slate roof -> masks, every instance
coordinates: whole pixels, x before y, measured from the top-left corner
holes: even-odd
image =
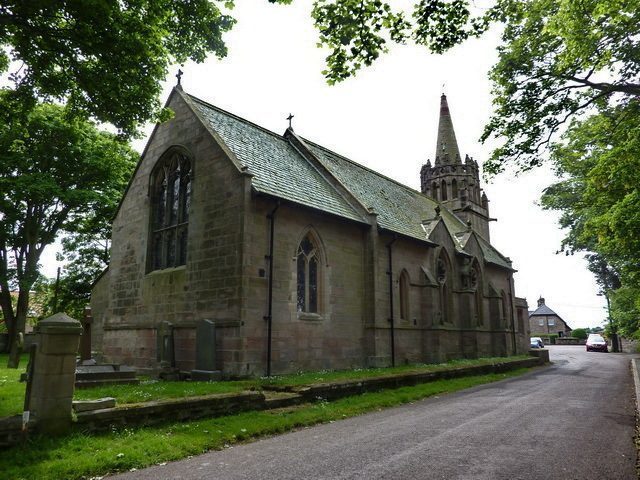
[[[364,223],[368,223],[361,209],[372,208],[377,215],[377,221],[380,228],[424,241],[429,239],[422,222],[436,220],[438,202],[415,190],[352,161],[313,142],[303,139],[304,143],[333,179],[303,156],[286,138],[192,96],[185,94],[203,120],[216,132],[242,165],[248,168],[253,175],[252,184],[256,191],[264,193],[341,217]],[[440,215],[451,235],[456,248],[462,253],[470,235],[465,235],[468,226],[449,210],[441,206]],[[476,234],[486,261],[512,270],[510,262],[485,240]],[[337,179],[361,205],[354,204],[332,184]]]
[[[364,222],[362,217],[319,172],[296,151],[283,137],[193,97],[189,96],[199,113],[223,140],[226,145],[235,155],[242,165],[247,167],[254,176],[252,184],[257,191],[357,221]]]
[[[543,304],[534,311],[530,313],[530,316],[558,316],[560,319],[560,316],[550,308],[547,305]]]

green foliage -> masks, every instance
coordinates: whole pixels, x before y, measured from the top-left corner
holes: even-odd
[[[98,130],[94,124],[76,117],[69,117],[67,109],[53,104],[25,105],[16,92],[0,91],[0,213],[0,305],[10,331],[22,331],[28,310],[29,293],[38,277],[38,263],[45,247],[53,243],[58,235],[102,235],[119,200],[137,160],[137,153],[113,134]],[[10,292],[18,292],[17,304],[13,309]]]
[[[491,174],[504,169],[504,160],[509,159],[520,169],[527,169],[542,163],[542,150],[549,146],[558,132],[576,115],[629,102],[640,94],[640,51],[638,44],[640,29],[640,4],[637,0],[627,1],[592,0],[577,2],[569,0],[535,0],[526,2],[514,1],[498,2],[502,12],[500,19],[505,23],[499,60],[492,70],[491,77],[494,83],[494,106],[497,108],[483,134],[483,141],[493,135],[503,143],[494,151],[491,160],[483,167]]]
[[[386,44],[388,40],[399,42],[404,41],[409,24],[402,13],[394,13],[389,5],[379,0],[343,0],[339,1],[319,0],[314,5],[312,16],[320,33],[320,41],[318,46],[328,46],[333,52],[326,58],[327,68],[323,73],[330,84],[344,80],[359,70],[363,65],[368,66],[382,53],[387,51]]]
[[[114,125],[126,133],[133,133],[139,124],[161,115],[158,96],[170,65],[190,60],[201,63],[210,52],[221,58],[228,53],[221,36],[234,25],[234,20],[219,8],[233,8],[233,1],[192,0],[186,3],[169,0],[131,0],[124,2],[53,2],[45,0],[24,1],[3,2],[0,7],[0,73],[6,70],[8,57],[2,50],[7,49],[17,66],[10,77],[16,84],[16,89],[25,91],[35,98],[66,100],[72,111],[87,114]]]
[[[562,180],[546,189],[542,198],[542,207],[561,211],[560,225],[568,230],[562,246],[567,253],[579,251],[594,252],[587,256],[590,270],[594,273],[602,294],[606,295],[611,304],[611,319],[625,336],[637,335],[640,327],[640,244],[640,142],[640,105],[636,100],[610,107],[603,108],[601,112],[580,121],[574,121],[563,137],[563,143],[555,145],[552,150],[552,159]]]
[[[469,0],[422,0],[415,4],[412,14],[392,11],[388,3],[378,0],[316,0],[312,16],[320,33],[320,45],[330,48],[325,74],[329,83],[338,82],[354,74],[364,65],[369,65],[382,53],[387,51],[389,41],[403,43],[410,39],[436,53],[441,53],[471,37],[481,35],[495,22],[503,25],[502,44],[499,48],[499,60],[492,70],[495,112],[482,134],[483,142],[492,136],[502,142],[484,166],[485,173],[494,174],[503,170],[507,161],[524,170],[540,164],[545,150],[568,121],[582,113],[625,103],[640,95],[640,47],[640,0],[589,0],[578,2],[571,0],[497,0],[486,11],[475,8]]]
[[[0,418],[13,415],[20,414],[23,410],[26,385],[24,382],[19,382],[20,375],[25,372],[28,361],[28,355],[22,355],[17,369],[10,368],[5,368],[9,356],[5,354],[0,354]]]
[[[496,19],[497,9],[493,9],[481,16],[473,16],[470,11],[469,2],[465,0],[420,0],[411,12],[394,11],[389,3],[381,0],[316,0],[312,13],[315,25],[320,34],[319,47],[327,47],[332,51],[326,59],[327,69],[322,72],[330,85],[342,81],[353,75],[363,66],[369,66],[383,53],[388,52],[388,42],[403,44],[410,39],[436,53],[441,53],[472,36],[477,36],[486,31],[490,23]]]
[[[572,331],[571,336],[582,340],[586,339],[588,337],[588,333],[587,329],[583,328],[577,328]]]

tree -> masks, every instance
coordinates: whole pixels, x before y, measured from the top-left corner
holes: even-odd
[[[5,72],[11,59],[15,66],[10,76],[17,88],[33,98],[65,100],[70,109],[112,124],[126,133],[133,133],[139,124],[160,115],[158,97],[161,90],[160,82],[166,78],[170,64],[192,60],[201,63],[211,51],[221,59],[227,51],[221,36],[235,24],[230,16],[222,13],[218,5],[224,3],[199,0],[180,2],[169,0],[129,0],[118,2],[77,1],[53,2],[45,0],[3,0],[0,5],[0,73]],[[232,9],[233,1],[225,1],[225,6]]]
[[[388,4],[380,0],[317,0],[313,12],[315,23],[320,32],[320,44],[330,49],[325,74],[329,83],[339,82],[356,73],[362,66],[369,65],[385,51],[389,42],[402,43],[410,39],[436,53],[441,53],[470,37],[481,35],[495,22],[504,25],[498,63],[491,70],[495,111],[484,130],[482,141],[495,136],[502,143],[483,166],[486,173],[493,174],[500,172],[510,163],[523,170],[541,164],[542,154],[571,119],[608,106],[625,104],[640,96],[640,0],[497,0],[493,6],[475,16],[468,0],[419,0],[410,16],[404,12],[394,12]]]
[[[76,117],[70,119],[64,107],[46,103],[24,109],[11,90],[0,93],[0,306],[8,329],[11,347],[9,365],[16,368],[19,358],[18,333],[23,332],[29,305],[29,293],[38,276],[38,263],[45,247],[53,242],[58,235],[82,231],[100,223],[97,219],[117,204],[126,185],[137,159],[137,154],[125,143],[112,134],[98,130],[94,124]],[[15,309],[11,304],[12,292],[18,292]]]
[[[594,275],[602,293],[610,303],[611,331],[618,329],[626,336],[640,335],[640,233],[640,112],[640,101],[632,101],[611,107],[603,108],[601,112],[581,121],[573,121],[563,137],[563,142],[553,146],[551,156],[561,180],[545,190],[542,199],[543,208],[561,211],[560,224],[568,231],[561,247],[568,253],[580,251],[591,252],[587,257],[589,268]]]

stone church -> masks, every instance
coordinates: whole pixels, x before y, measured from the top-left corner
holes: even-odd
[[[204,319],[215,322],[215,366],[227,377],[426,362],[521,353],[529,349],[526,301],[515,297],[512,262],[490,245],[489,202],[480,187],[478,163],[460,155],[446,97],[441,97],[436,156],[420,169],[421,193],[298,135],[291,127],[279,135],[192,96],[176,86],[166,103],[176,113],[173,119],[155,127],[114,218],[110,266],[95,283],[92,291],[93,347],[108,361],[126,363],[141,370],[156,371],[166,349],[159,337],[171,342],[171,365],[183,371],[195,368],[196,326]]]

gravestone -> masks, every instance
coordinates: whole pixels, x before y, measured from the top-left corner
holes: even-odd
[[[213,381],[221,379],[221,372],[216,369],[216,339],[215,322],[205,319],[198,322],[196,328],[196,369],[192,371],[192,379],[198,381]]]
[[[26,402],[36,419],[39,432],[52,435],[66,433],[71,427],[72,418],[71,413],[75,377],[76,355],[82,328],[80,322],[69,317],[63,313],[58,313],[40,322],[36,328],[37,344],[34,362],[30,369],[31,373],[30,384],[27,389],[29,397]],[[30,414],[25,411],[27,423]]]
[[[175,367],[174,344],[173,331],[173,327],[171,323],[164,321],[157,327],[157,360],[159,363],[161,369],[169,369]]]

